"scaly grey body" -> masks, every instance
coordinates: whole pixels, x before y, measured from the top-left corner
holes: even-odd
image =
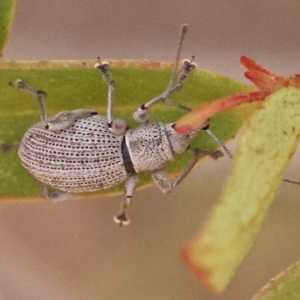
[[[86,118],[76,120],[69,128],[56,131],[46,130],[44,124],[40,122],[30,127],[23,137],[19,149],[19,156],[24,167],[35,177],[43,183],[64,192],[70,193],[91,192],[109,188],[119,184],[132,174],[147,171],[155,171],[161,169],[176,157],[168,138],[174,131],[170,125],[161,123],[142,125],[134,129],[130,129],[123,135],[114,135],[108,129],[106,116],[93,115]],[[190,141],[189,137],[181,136],[183,142],[187,147]],[[129,156],[126,161],[126,152]]]

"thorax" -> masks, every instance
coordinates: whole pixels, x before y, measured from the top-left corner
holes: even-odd
[[[167,163],[174,159],[174,155],[167,136],[166,133],[164,124],[160,123],[150,124],[142,125],[134,129],[129,129],[125,135],[126,141],[127,146],[130,154],[133,165],[136,172],[150,171],[160,169]]]

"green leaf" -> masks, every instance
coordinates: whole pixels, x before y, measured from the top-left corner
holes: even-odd
[[[46,102],[48,115],[52,115],[60,111],[82,108],[90,108],[95,109],[101,114],[106,115],[107,86],[103,81],[99,72],[93,68],[95,61],[56,61],[24,62],[6,61],[0,63],[1,124],[0,131],[0,143],[7,146],[20,140],[28,127],[39,121],[39,114],[36,100],[33,96],[10,87],[8,83],[19,78],[33,87],[46,91],[48,95]],[[132,127],[136,127],[137,123],[133,121],[132,114],[137,107],[164,91],[169,81],[172,69],[170,64],[142,61],[111,61],[110,73],[116,83],[114,116],[124,119]],[[206,102],[238,92],[252,90],[253,88],[235,80],[203,70],[196,70],[188,79],[183,89],[171,98],[193,108],[202,102]],[[5,153],[0,153],[0,199],[17,199],[24,198],[31,199],[41,196],[39,183],[21,166],[16,149]],[[214,117],[210,121],[212,131],[223,141],[233,138],[242,125],[244,121],[254,110],[257,105],[245,105]],[[151,116],[150,120],[154,122],[173,122],[183,115],[185,111],[172,107],[159,104],[150,109]],[[218,145],[207,133],[201,132],[193,143],[194,147],[211,150],[217,149]],[[188,152],[182,155],[168,166],[168,172],[175,174],[181,171],[193,154]],[[139,174],[139,187],[145,187],[152,182],[150,174]],[[105,194],[123,191],[123,185],[99,193]]]
[[[1,0],[0,3],[0,57],[4,56],[3,55],[3,50],[5,46],[11,26],[15,7],[15,0]]]
[[[293,300],[300,299],[300,260],[282,272],[274,278],[270,280],[268,284],[263,287],[251,300]]]
[[[198,236],[183,249],[183,256],[188,265],[206,286],[217,292],[223,291],[252,246],[261,228],[264,219],[272,201],[275,193],[282,179],[283,174],[298,143],[300,134],[300,90],[291,87],[282,89],[274,93],[266,99],[263,105],[263,109],[258,110],[251,119],[247,129],[241,137],[237,147],[232,174],[228,180],[219,202],[213,209]]]

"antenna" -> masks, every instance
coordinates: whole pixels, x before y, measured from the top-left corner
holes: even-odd
[[[168,86],[165,92],[166,97],[165,98],[172,92],[172,87],[175,91],[177,88],[176,84],[174,87],[174,82],[177,74],[178,68],[181,52],[182,47],[184,39],[188,29],[188,25],[187,24],[183,24],[181,28],[181,32],[178,43],[177,50],[176,54],[174,67],[171,78],[169,82]]]
[[[230,151],[217,136],[209,129],[205,129],[206,132],[221,146],[227,155],[231,160],[233,160],[233,156]]]

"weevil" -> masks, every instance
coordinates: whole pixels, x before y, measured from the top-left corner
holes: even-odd
[[[133,114],[133,118],[142,125],[132,129],[128,128],[124,120],[118,119],[113,119],[113,108],[115,84],[108,71],[109,64],[98,59],[95,68],[99,70],[108,86],[108,95],[107,116],[99,116],[96,111],[89,109],[82,109],[61,112],[51,117],[47,116],[44,100],[48,96],[45,92],[34,88],[19,80],[14,84],[9,83],[18,89],[26,91],[36,96],[40,112],[41,121],[28,129],[21,140],[18,152],[22,165],[36,178],[43,184],[43,193],[47,198],[58,201],[68,199],[75,193],[98,191],[112,187],[125,181],[125,199],[121,205],[121,212],[114,218],[117,223],[121,225],[130,223],[125,211],[131,201],[138,179],[138,173],[146,171],[151,173],[153,180],[163,193],[167,193],[180,183],[192,169],[200,156],[209,155],[215,159],[223,155],[221,151],[209,152],[204,150],[194,149],[194,156],[174,182],[170,181],[164,168],[167,163],[174,160],[176,156],[186,151],[198,131],[205,130],[214,137],[206,123],[186,134],[178,134],[173,128],[175,123],[149,123],[149,117],[148,108],[157,103],[162,102],[168,105],[175,105],[187,110],[190,109],[184,106],[174,103],[168,96],[174,92],[181,90],[188,75],[196,66],[192,59],[183,61],[183,68],[176,81],[182,43],[187,30],[187,25],[183,25],[180,36],[175,63],[170,81],[165,91],[150,101],[139,106]],[[48,190],[47,185],[58,190],[52,193]],[[216,137],[215,139],[226,149]]]

